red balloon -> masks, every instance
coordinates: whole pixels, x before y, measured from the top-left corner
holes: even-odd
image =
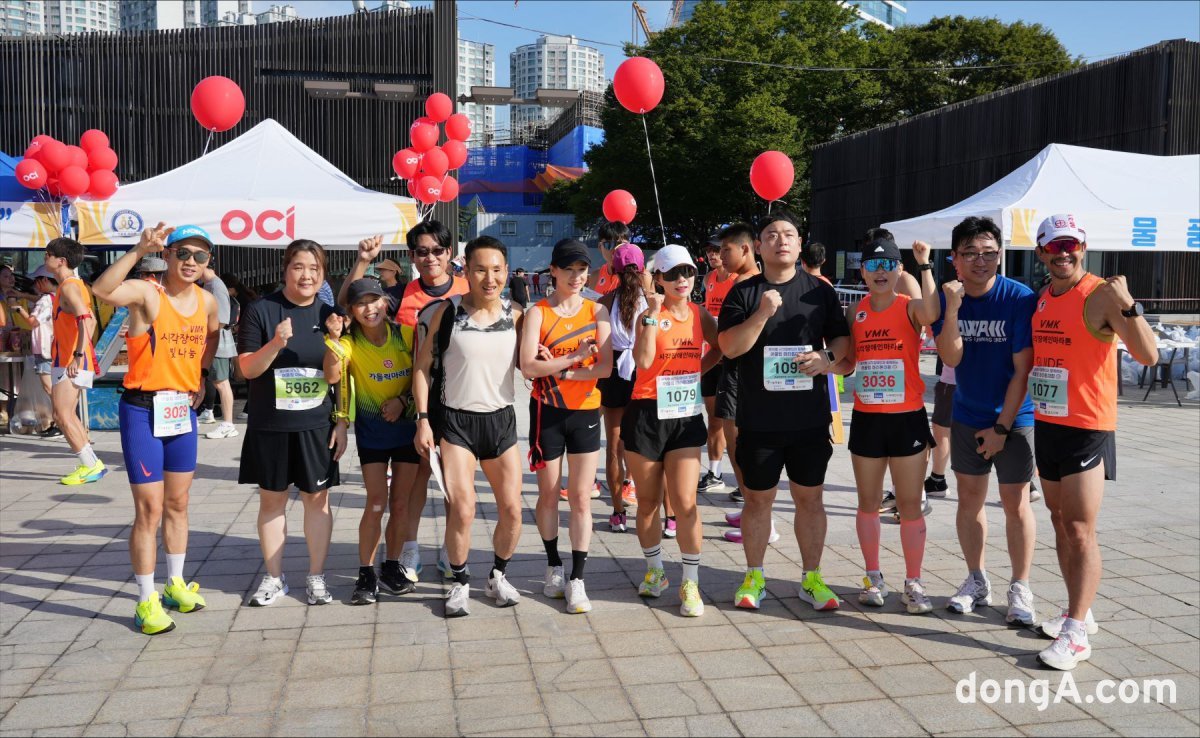
[[[69,197],[77,197],[88,191],[91,183],[90,178],[85,169],[72,165],[64,168],[59,172],[59,186],[63,194]]]
[[[446,176],[441,183],[441,190],[438,199],[442,202],[452,202],[459,196],[459,186],[458,182],[455,178]]]
[[[55,140],[51,136],[44,134],[39,134],[32,139],[27,150],[32,149],[35,154],[40,152],[41,149],[47,141]],[[31,156],[32,154],[27,153],[26,156]]]
[[[89,152],[95,148],[110,147],[110,141],[108,136],[104,132],[97,129],[89,129],[82,134],[80,138],[80,146],[85,152]]]
[[[421,176],[415,183],[415,189],[411,193],[416,199],[425,204],[431,204],[436,202],[440,194],[441,188],[441,184],[439,179],[429,176]]]
[[[41,149],[37,154],[38,160],[44,165],[48,173],[53,175],[71,164],[71,156],[65,145],[54,139],[42,141]]]
[[[118,163],[118,158],[116,153],[109,147],[100,147],[90,151],[87,156],[87,169],[91,171],[104,170],[115,170]]]
[[[18,183],[29,189],[36,190],[48,185],[48,174],[44,165],[35,159],[31,158],[23,158],[15,167],[14,175]]]
[[[421,169],[424,174],[441,180],[445,175],[448,169],[449,163],[447,155],[443,152],[441,148],[435,146],[426,151],[422,160]]]
[[[445,123],[446,134],[449,139],[464,142],[470,138],[471,132],[471,126],[469,116],[459,113],[450,116]]]
[[[613,190],[603,199],[602,210],[605,218],[610,221],[628,224],[635,218],[637,210],[636,200],[630,193],[624,190]]]
[[[87,192],[92,199],[101,200],[107,199],[115,193],[119,184],[117,176],[111,171],[107,170],[95,170],[90,173],[90,184]]]
[[[448,159],[448,169],[453,170],[457,169],[465,163],[468,157],[468,149],[466,144],[461,141],[452,139],[448,141],[441,146],[441,150],[445,153]]]
[[[453,112],[453,102],[449,96],[441,92],[437,92],[430,95],[427,99],[425,105],[425,110],[427,115],[433,122],[438,123],[444,122],[450,117]]]
[[[193,90],[190,101],[192,113],[201,126],[207,130],[215,132],[225,131],[235,126],[241,119],[245,111],[245,100],[243,92],[235,82],[223,76],[210,76],[200,81]]]
[[[646,57],[634,57],[628,59],[619,66],[614,76],[613,82],[615,95],[622,106],[631,112],[640,114],[648,112],[658,105],[664,95],[665,83],[662,71],[654,61]]]
[[[60,197],[64,194],[59,185],[59,180],[55,177],[50,177],[48,182],[46,188],[50,196],[55,198]]]
[[[87,170],[89,161],[87,153],[80,147],[72,145],[67,145],[66,147],[70,157],[70,165],[80,167]]]
[[[788,156],[782,152],[773,150],[761,153],[754,161],[750,170],[750,182],[756,193],[765,200],[772,201],[780,199],[790,190],[794,183],[795,176],[794,165]]]
[[[425,152],[436,145],[439,136],[439,132],[436,124],[424,122],[418,120],[413,123],[410,129],[410,139],[412,143],[412,149],[418,152]]]
[[[394,155],[392,161],[393,171],[401,178],[408,180],[414,177],[420,166],[421,160],[421,156],[414,150],[407,148],[397,151]]]

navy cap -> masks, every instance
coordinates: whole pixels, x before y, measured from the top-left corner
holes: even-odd
[[[381,297],[387,295],[379,280],[369,277],[365,277],[356,280],[348,286],[347,302],[352,305],[357,303],[360,299],[366,296],[370,296]]]

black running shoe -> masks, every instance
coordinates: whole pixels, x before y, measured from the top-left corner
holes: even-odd
[[[742,503],[744,500],[742,491],[739,486],[729,493],[729,497],[731,501],[738,503]]]
[[[350,602],[351,605],[362,605],[373,604],[377,602],[379,589],[378,581],[373,567],[369,572],[366,571],[360,572]]]
[[[935,480],[932,475],[927,477],[924,483],[924,488],[927,496],[942,498],[947,497],[948,491],[948,484],[944,476],[939,480]]]
[[[897,511],[897,505],[894,491],[888,491],[883,498],[879,510],[879,514],[895,514]]]
[[[56,426],[53,425],[44,431],[37,433],[37,435],[43,438],[54,438],[61,437],[63,434],[61,430]]]
[[[391,595],[402,595],[415,591],[415,583],[407,577],[405,569],[396,562],[385,561],[380,569],[379,584],[383,591]]]

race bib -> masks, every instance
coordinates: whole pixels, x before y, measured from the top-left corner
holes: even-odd
[[[313,409],[321,406],[328,393],[328,385],[324,378],[322,370],[310,368],[281,368],[275,370],[275,406],[277,410],[296,411]]]
[[[1033,368],[1029,376],[1028,385],[1029,394],[1037,412],[1049,417],[1064,417],[1068,415],[1068,395],[1067,391],[1069,372],[1066,368],[1041,366]]]
[[[188,393],[160,391],[155,394],[153,402],[153,436],[158,437],[168,437],[182,434],[191,431],[191,409]]]
[[[798,346],[768,346],[764,348],[763,378],[764,388],[768,391],[804,391],[813,389],[813,379],[803,374],[796,359],[797,355],[813,351],[810,345]]]
[[[700,414],[703,408],[700,390],[700,373],[692,373],[681,375],[656,377],[657,395],[657,417],[662,420],[695,416]]]
[[[903,360],[897,359],[888,359],[884,360],[871,360],[860,362],[857,368],[857,385],[856,394],[858,399],[865,404],[889,405],[903,403],[905,395],[905,372]]]

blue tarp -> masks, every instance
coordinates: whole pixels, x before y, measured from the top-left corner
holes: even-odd
[[[23,186],[16,181],[15,174],[15,167],[21,159],[12,157],[0,151],[0,201],[17,202],[23,202],[33,199],[34,191]]]
[[[548,163],[557,166],[580,168],[586,168],[583,157],[585,152],[593,146],[604,141],[604,130],[599,128],[581,125],[575,127],[549,149]]]

